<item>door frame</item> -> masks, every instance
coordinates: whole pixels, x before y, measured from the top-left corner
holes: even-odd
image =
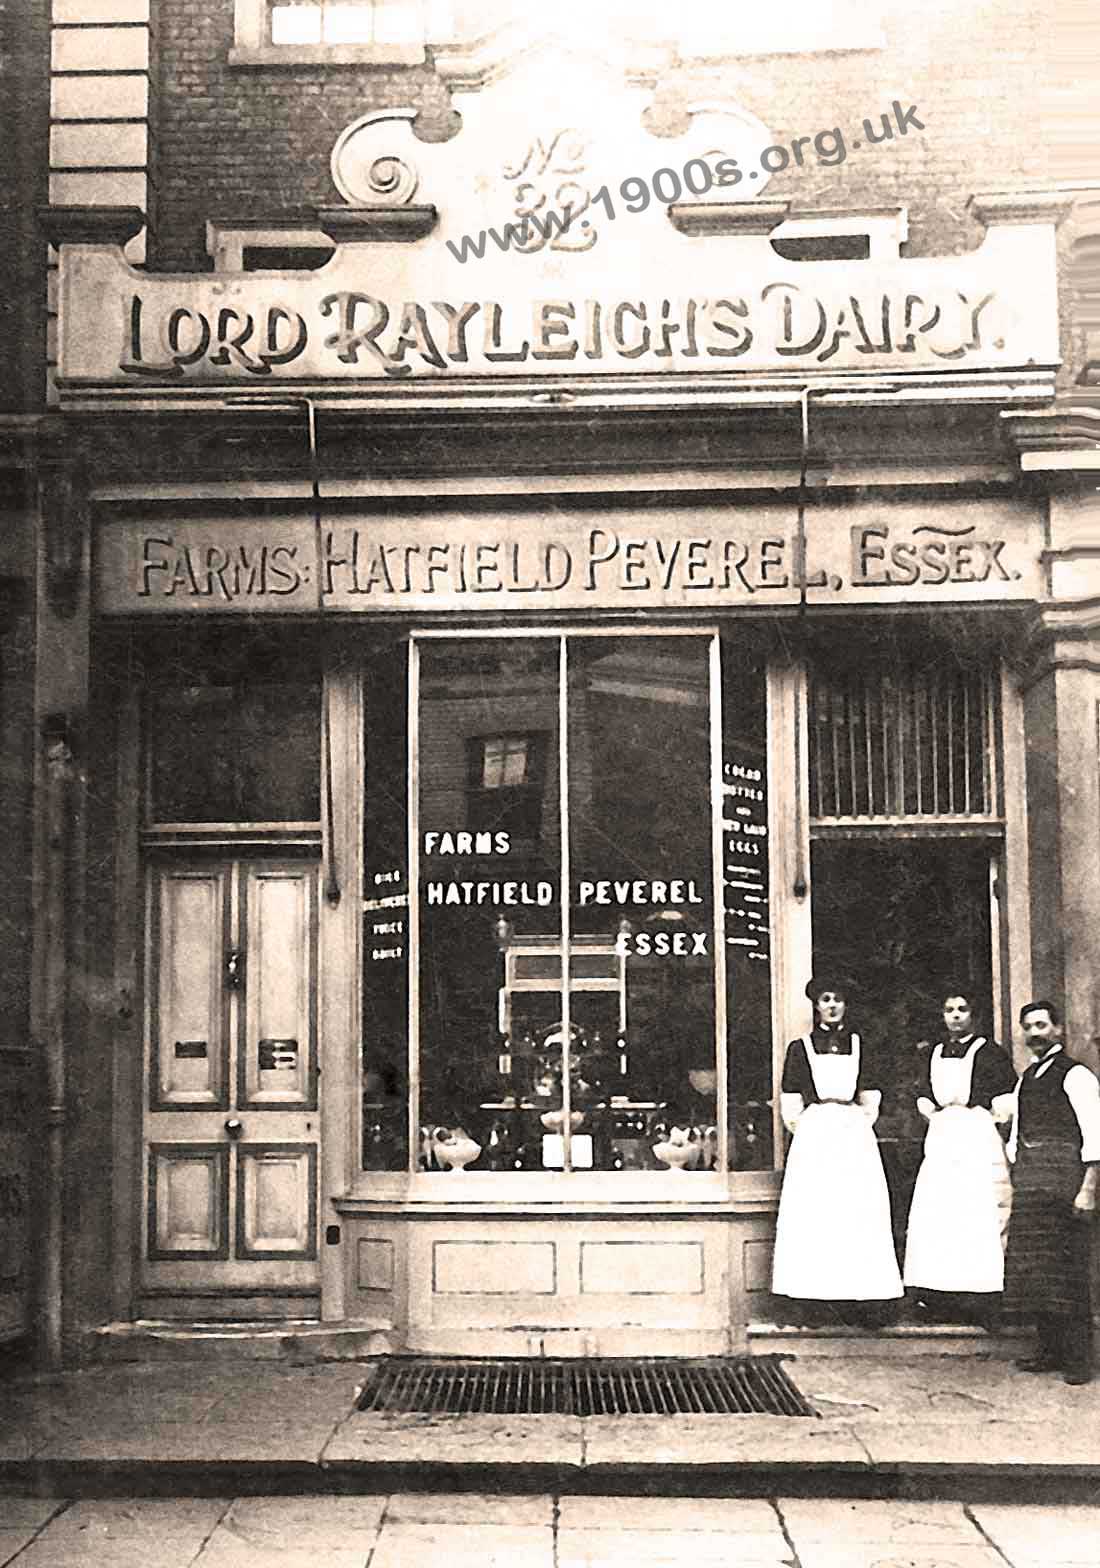
[[[322,857],[316,954],[318,1099],[320,1128],[319,1181],[316,1223],[322,1321],[340,1321],[345,1311],[345,1263],[335,1202],[354,1183],[358,1127],[358,1043],[361,1037],[361,1000],[357,977],[361,966],[363,731],[362,678],[357,664],[337,664],[329,653],[322,668],[321,812],[324,831],[315,837]],[[129,681],[119,707],[113,846],[113,983],[105,998],[112,1033],[112,1148],[111,1197],[113,1218],[111,1316],[117,1321],[133,1321],[140,1295],[142,1244],[148,1210],[143,1190],[145,874],[150,852],[142,840],[145,681]],[[226,836],[216,847],[229,856],[267,848],[277,856],[283,835],[249,833],[247,851],[241,840]]]

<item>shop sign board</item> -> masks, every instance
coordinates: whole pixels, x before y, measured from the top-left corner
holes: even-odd
[[[451,503],[415,519],[379,513],[319,521],[297,516],[238,519],[107,520],[100,525],[96,556],[97,605],[103,614],[176,614],[198,612],[553,612],[583,610],[770,608],[807,601],[816,605],[981,602],[1038,598],[1040,591],[1041,526],[1033,508],[1014,502],[840,506],[832,500],[807,512],[804,583],[794,503],[736,507],[692,506],[464,510]]]
[[[953,372],[1053,365],[1058,361],[1054,231],[1045,224],[994,226],[978,249],[959,256],[852,262],[783,261],[764,235],[684,235],[662,216],[639,234],[621,233],[588,252],[498,253],[461,261],[432,234],[407,243],[344,243],[318,271],[163,275],[134,270],[113,245],[65,245],[61,257],[59,378],[63,389],[128,388],[137,396],[188,388],[245,387],[254,393],[278,386],[467,381],[471,378],[585,378],[615,376]]]

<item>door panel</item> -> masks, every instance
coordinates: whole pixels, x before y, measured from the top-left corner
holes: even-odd
[[[198,1316],[243,1315],[301,1315],[316,1306],[319,1144],[317,1003],[318,873],[314,863],[252,860],[155,866],[149,870],[147,972],[146,1218],[143,1250],[142,1307],[159,1315],[184,1316],[190,1299]]]
[[[304,1108],[316,1106],[315,1040],[316,994],[313,960],[316,944],[316,877],[310,866],[270,867],[251,866],[243,870],[242,913],[247,961],[241,1027],[239,1103],[243,1106],[281,1106]]]
[[[238,1150],[237,1241],[238,1257],[312,1257],[316,1254],[315,1215],[316,1163],[314,1150],[291,1146],[243,1147]]]
[[[228,1257],[229,1151],[227,1147],[180,1144],[151,1144],[149,1150],[149,1257],[223,1259]]]
[[[158,874],[152,911],[154,960],[157,982],[152,1004],[153,1103],[156,1108],[225,1109],[228,1105],[227,1045],[228,1000],[222,984],[223,953],[228,946],[229,885],[226,867],[197,870],[169,870]]]

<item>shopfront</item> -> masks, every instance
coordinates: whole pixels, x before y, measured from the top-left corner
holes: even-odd
[[[685,242],[705,275],[688,300],[646,296],[661,259],[633,263],[632,304],[604,309],[584,258],[549,256],[543,280],[509,279],[509,301],[460,310],[420,307],[424,237],[347,239],[319,273],[139,279],[109,243],[62,244],[62,410],[83,435],[110,428],[112,449],[93,469],[89,686],[98,771],[91,833],[104,867],[89,943],[126,1007],[110,1024],[115,1313],[136,1318],[317,1319],[374,1326],[394,1348],[519,1353],[710,1353],[746,1345],[752,1323],[775,1320],[769,1259],[785,1148],[776,1092],[785,1043],[810,1022],[803,989],[814,963],[839,963],[857,979],[857,1008],[884,1075],[880,1133],[901,1238],[919,1147],[913,1081],[944,984],[973,979],[999,1039],[1032,984],[1024,695],[1017,669],[1028,626],[1045,594],[1046,504],[1020,485],[999,434],[1002,410],[1043,401],[1054,358],[1052,225],[1018,207],[978,251],[952,262],[799,263],[796,287],[762,235],[691,236],[662,219],[682,268]],[[717,359],[743,315],[716,287],[732,256],[744,262],[751,333],[733,369]],[[123,336],[96,327],[101,300],[118,304]]]
[[[1020,766],[1019,700],[1003,666],[1023,605],[1036,594],[1041,528],[1029,505],[1014,499],[818,498],[806,543],[806,588],[792,570],[798,518],[784,501],[646,492],[562,495],[549,507],[480,492],[310,518],[204,515],[103,503],[97,534],[96,599],[101,618],[100,701],[118,759],[114,959],[122,987],[140,999],[141,1047],[124,1064],[141,1147],[129,1170],[134,1308],[138,1317],[327,1317],[384,1325],[395,1344],[439,1349],[714,1350],[743,1341],[749,1321],[774,1317],[767,1272],[783,1148],[775,1088],[785,1040],[805,1026],[802,989],[812,961],[841,962],[859,978],[860,1010],[890,1072],[881,1131],[901,1229],[919,1147],[912,1104],[917,1042],[935,1026],[935,991],[957,974],[976,975],[999,1033],[1027,936],[1026,916],[1008,921],[1022,822],[1009,782]],[[276,595],[293,574],[363,596],[351,611],[256,614],[219,588],[266,574]],[[935,563],[922,600],[881,580],[889,559]],[[432,596],[430,614],[372,598],[384,574],[394,595]]]

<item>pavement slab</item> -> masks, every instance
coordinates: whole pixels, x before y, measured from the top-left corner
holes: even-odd
[[[552,1526],[554,1521],[554,1497],[549,1494],[425,1493],[397,1493],[390,1497],[386,1510],[387,1528],[395,1522],[432,1524],[436,1523],[538,1526]]]
[[[228,1500],[174,1499],[170,1501],[137,1499],[122,1501],[87,1500],[76,1502],[59,1514],[27,1546],[18,1558],[19,1568],[178,1568],[194,1559],[229,1507]]]
[[[867,1455],[850,1428],[838,1423],[759,1415],[726,1417],[720,1416],[687,1415],[673,1416],[590,1417],[583,1422],[585,1468],[630,1464],[674,1465],[686,1467],[775,1464],[867,1466]]]
[[[54,1375],[16,1375],[0,1385],[0,1486],[82,1497],[191,1490],[221,1496],[238,1490],[411,1492],[640,1493],[832,1491],[870,1497],[895,1494],[1012,1498],[1013,1479],[1026,1475],[1036,1496],[1091,1500],[1100,1477],[1100,1382],[1070,1389],[1057,1377],[1027,1377],[998,1355],[861,1355],[786,1357],[787,1368],[820,1416],[811,1419],[768,1416],[594,1417],[387,1414],[354,1410],[362,1364],[131,1363]],[[434,1517],[405,1515],[407,1523],[434,1523]],[[509,1513],[501,1524],[534,1522]]]
[[[773,1533],[782,1541],[782,1532],[776,1511],[768,1500],[715,1497],[662,1497],[650,1494],[642,1495],[561,1497],[558,1507],[558,1523],[561,1530],[582,1531],[586,1530],[719,1531],[763,1535]]]
[[[1084,1568],[1095,1568],[1100,1559],[1100,1505],[1044,1505],[1022,1504],[998,1505],[973,1504],[969,1511],[978,1526],[1016,1568],[1046,1568],[1055,1563],[1080,1565]]]
[[[205,1546],[189,1568],[365,1568],[376,1541],[376,1533],[365,1534],[359,1543],[341,1548],[330,1549],[300,1542],[296,1544],[238,1540],[220,1530]]]
[[[791,1561],[790,1550],[780,1532],[757,1535],[717,1531],[653,1530],[640,1529],[581,1531],[560,1529],[557,1542],[557,1568],[689,1568],[780,1568]]]
[[[889,1540],[878,1542],[867,1540],[828,1543],[811,1542],[804,1545],[795,1538],[799,1568],[1007,1568],[1004,1559],[992,1546],[978,1540],[970,1544],[948,1543],[920,1546],[903,1545]]]
[[[1005,1471],[1017,1469],[1023,1474],[1050,1468],[1066,1473],[1100,1473],[1100,1424],[1083,1424],[1064,1411],[1046,1420],[1025,1422],[994,1419],[983,1421],[913,1421],[895,1424],[857,1422],[852,1433],[863,1444],[874,1466],[888,1469],[901,1468],[913,1473],[963,1467],[971,1471],[998,1469]]]
[[[219,1523],[216,1533],[229,1532],[239,1539],[279,1545],[300,1545],[311,1537],[317,1537],[319,1546],[327,1550],[354,1544],[364,1535],[380,1528],[388,1500],[385,1494],[345,1496],[307,1494],[288,1497],[253,1497],[236,1499]]]
[[[780,1497],[777,1501],[778,1510],[789,1533],[796,1544],[828,1544],[844,1538],[875,1541],[888,1540],[900,1546],[924,1546],[947,1544],[974,1544],[977,1539],[975,1529],[962,1504],[955,1502],[911,1502],[890,1499],[878,1500]]]
[[[29,1527],[11,1528],[0,1527],[0,1568],[6,1568],[6,1565],[18,1557],[36,1538],[38,1531]]]
[[[0,1530],[28,1530],[32,1532],[39,1530],[68,1505],[62,1500],[38,1497],[0,1494]]]
[[[370,1568],[413,1568],[420,1563],[436,1568],[554,1568],[554,1540],[550,1526],[490,1525],[396,1522],[385,1525],[370,1560]]]
[[[576,1417],[552,1415],[390,1415],[374,1412],[354,1412],[343,1421],[323,1449],[322,1460],[326,1466],[385,1461],[397,1464],[419,1463],[432,1465],[537,1464],[541,1466],[580,1465],[582,1458],[582,1428],[589,1424]]]

